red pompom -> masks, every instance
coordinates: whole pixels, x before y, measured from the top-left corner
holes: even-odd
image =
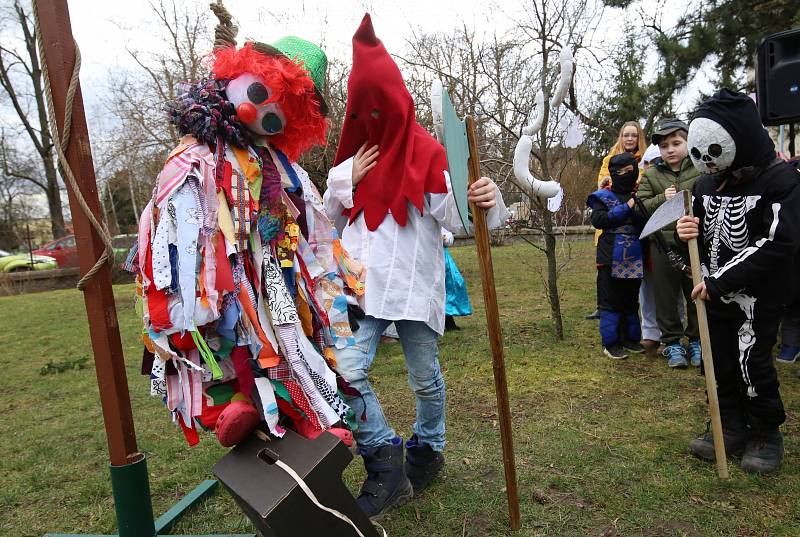
[[[257,111],[254,105],[250,103],[242,103],[236,107],[236,111],[238,118],[244,123],[250,123],[255,120],[257,115]]]

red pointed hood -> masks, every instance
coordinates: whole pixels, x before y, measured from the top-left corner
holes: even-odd
[[[370,146],[378,144],[380,153],[377,164],[359,184],[354,195],[354,205],[350,212],[351,223],[363,209],[368,228],[375,231],[389,211],[400,226],[405,226],[407,219],[408,201],[422,213],[425,193],[447,193],[444,171],[448,168],[444,147],[416,122],[414,102],[405,84],[399,69],[375,33],[368,13],[353,37],[353,63],[348,82],[348,93],[345,118],[335,160],[335,165],[353,156],[365,141]]]

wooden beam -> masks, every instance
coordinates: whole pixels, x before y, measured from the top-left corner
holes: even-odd
[[[94,358],[111,464],[119,466],[135,461],[138,457],[137,447],[118,323],[111,281],[111,266],[105,265],[95,276],[84,290],[84,297]],[[63,133],[67,92],[76,58],[67,0],[34,1],[44,52],[42,62],[47,64],[55,114],[59,133]],[[75,174],[81,191],[92,212],[98,219],[102,218],[80,86],[79,84],[74,99],[69,144],[65,151],[69,165]],[[104,251],[104,243],[92,228],[90,223],[77,201],[75,193],[68,185],[69,202],[79,255],[80,272],[85,275]]]

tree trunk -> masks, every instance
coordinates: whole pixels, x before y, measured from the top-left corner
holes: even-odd
[[[47,198],[50,217],[52,234],[55,240],[67,234],[63,215],[63,211],[60,188],[55,167],[52,160],[43,156],[42,159],[44,165],[47,184],[46,194]]]
[[[551,314],[551,318],[553,325],[553,334],[556,340],[560,341],[564,339],[563,320],[561,309],[558,285],[558,274],[556,244],[556,239],[553,229],[553,220],[551,215],[545,207],[544,211],[545,215],[543,225],[545,232],[545,246],[547,262],[547,292],[550,305]]]
[[[547,275],[547,293],[551,311],[551,318],[553,325],[553,336],[558,341],[563,340],[563,323],[558,286],[558,278],[556,240],[553,231],[553,218],[545,203],[540,203],[540,208],[545,236],[545,252],[548,266]],[[550,97],[546,74],[549,56],[548,41],[542,38],[541,45],[542,61],[541,88],[544,95],[544,103],[542,129],[539,131],[542,178],[546,180],[552,180],[548,157],[550,143],[548,132],[550,113],[549,101]],[[543,27],[546,27],[546,18],[543,18]]]

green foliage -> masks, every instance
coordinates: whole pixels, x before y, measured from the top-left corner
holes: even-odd
[[[40,369],[40,375],[44,376],[45,375],[61,373],[72,370],[81,370],[86,368],[89,358],[88,354],[78,358],[55,362],[51,360]]]
[[[587,140],[593,153],[599,156],[605,155],[610,148],[617,140],[619,128],[627,121],[636,121],[645,118],[649,107],[650,97],[647,86],[642,81],[644,74],[646,48],[641,37],[630,24],[626,24],[624,31],[626,37],[615,49],[612,56],[612,64],[603,79],[609,82],[602,91],[598,107],[593,114],[594,119],[606,128],[589,128]]]
[[[700,0],[695,3],[686,0],[686,12],[671,29],[660,27],[657,20],[643,20],[644,28],[640,30],[628,26],[612,63],[613,81],[592,116],[601,124],[617,128],[625,121],[642,118],[647,133],[657,119],[672,114],[674,97],[690,83],[701,68],[705,69],[715,88],[726,87],[748,91],[755,91],[754,83],[746,80],[747,69],[754,68],[758,44],[765,36],[800,25],[800,2],[792,0]],[[614,143],[616,133],[590,128],[589,139],[594,154],[601,155]],[[642,60],[652,48],[658,53],[659,61],[655,78],[648,82],[643,81],[644,67]],[[625,8],[632,4],[632,0],[604,0],[605,6]],[[696,103],[683,103],[691,110]],[[641,40],[646,36],[647,42]]]

